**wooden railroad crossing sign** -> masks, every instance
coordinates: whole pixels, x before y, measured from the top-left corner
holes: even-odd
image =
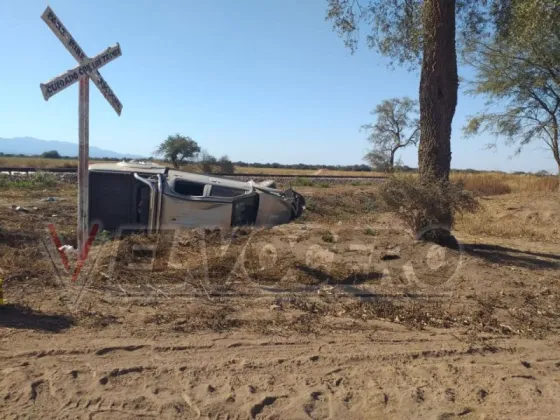
[[[88,164],[89,158],[89,82],[90,78],[119,116],[122,110],[122,104],[99,72],[100,68],[122,55],[121,49],[118,43],[90,59],[86,55],[66,27],[48,5],[41,17],[42,19],[71,54],[80,63],[77,67],[69,70],[45,83],[40,85],[43,96],[46,100],[75,83],[79,81],[79,153],[78,176],[78,213],[77,234],[78,250],[81,255],[87,242],[87,236],[89,229],[88,205],[89,189]]]

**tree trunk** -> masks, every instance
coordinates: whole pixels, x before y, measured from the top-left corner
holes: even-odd
[[[560,136],[558,124],[556,117],[553,114],[552,118],[553,126],[552,152],[555,160],[557,164],[558,170],[558,192],[560,192],[560,140],[559,138]]]
[[[450,141],[451,137],[451,126],[457,102],[458,82],[456,49],[455,42],[455,0],[424,0],[423,13],[424,41],[420,88],[420,121],[421,134],[418,154],[419,158],[419,172],[421,181],[430,182],[437,180],[447,181],[449,177],[451,157]]]
[[[389,161],[390,166],[389,168],[391,173],[395,172],[394,171],[394,160],[395,154],[397,149],[393,149],[392,151],[391,149],[390,159],[390,163]]]

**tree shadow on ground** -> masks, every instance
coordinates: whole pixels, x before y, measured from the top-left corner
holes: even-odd
[[[29,308],[19,305],[4,305],[0,307],[0,327],[36,330],[48,332],[59,332],[69,328],[74,324],[74,320],[70,317],[63,315],[51,315],[40,312],[34,311]]]
[[[417,293],[403,292],[396,291],[392,293],[377,292],[367,288],[363,289],[358,286],[368,284],[374,284],[382,279],[383,275],[382,273],[375,271],[351,273],[345,276],[335,276],[322,269],[299,264],[296,268],[312,277],[317,281],[310,286],[298,287],[291,290],[293,292],[304,292],[315,294],[323,286],[332,286],[340,292],[362,299],[412,299],[439,298],[446,295],[441,293],[421,292]]]
[[[328,282],[333,285],[359,285],[370,281],[381,280],[382,274],[375,271],[350,273],[347,276],[339,277],[334,276],[323,270],[305,265],[298,264],[297,268],[306,274],[316,279],[318,283]]]
[[[514,266],[538,270],[549,269],[560,269],[560,255],[537,252],[525,251],[497,245],[481,244],[463,244],[466,254],[480,258],[492,263]]]

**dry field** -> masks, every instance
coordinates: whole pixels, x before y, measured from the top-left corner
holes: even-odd
[[[77,167],[78,163],[77,159],[58,159],[42,158],[20,157],[0,157],[0,167],[13,167],[18,168],[22,167],[45,168],[72,168]]]
[[[481,212],[459,218],[455,233],[461,245],[455,250],[414,241],[395,217],[385,211],[374,186],[299,187],[309,206],[302,220],[268,230],[240,229],[228,233],[210,229],[165,233],[157,238],[134,235],[121,239],[99,235],[76,282],[71,281],[73,258],[67,275],[45,228],[52,222],[64,243],[75,242],[76,191],[74,185],[0,185],[0,275],[4,280],[5,307],[0,308],[0,414],[1,418],[59,418],[362,419],[409,418],[444,419],[559,418],[560,410],[560,201],[555,178],[483,176],[463,178],[466,186],[480,193]],[[13,205],[25,207],[29,212],[15,211]],[[51,195],[58,201],[41,201]]]
[[[313,175],[336,176],[361,176],[365,177],[372,176],[384,176],[385,174],[377,172],[339,171],[322,169],[318,170],[293,169],[275,168],[265,168],[243,167],[235,166],[235,173],[240,174],[263,174],[286,175],[295,175],[306,176]],[[78,163],[77,159],[54,159],[42,158],[20,157],[0,157],[0,167],[30,167],[47,169],[48,168],[73,168],[77,167]],[[202,171],[200,165],[196,164],[181,165],[181,169],[189,171],[198,172]],[[104,161],[98,160],[93,160],[92,163],[99,163]],[[166,162],[158,161],[158,163],[166,165]]]

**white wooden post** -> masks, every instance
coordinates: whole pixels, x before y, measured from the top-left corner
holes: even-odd
[[[86,55],[65,26],[48,5],[41,17],[46,24],[74,58],[78,61],[79,65],[73,69],[67,71],[45,83],[40,85],[45,101],[79,80],[79,153],[78,176],[78,206],[77,229],[77,242],[79,255],[82,256],[88,239],[89,229],[89,100],[89,82],[90,78],[116,112],[120,116],[122,108],[122,104],[98,71],[101,67],[122,55],[121,49],[118,43],[90,59]]]
[[[80,80],[79,91],[79,153],[78,176],[78,208],[77,237],[78,252],[81,257],[85,249],[85,245],[88,239],[89,227],[89,175],[88,171],[89,165],[89,76]]]

